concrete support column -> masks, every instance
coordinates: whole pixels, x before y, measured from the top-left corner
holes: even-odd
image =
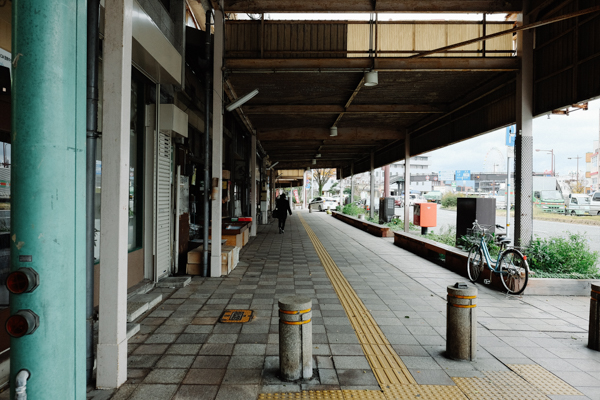
[[[353,203],[354,199],[354,163],[352,163],[351,166],[350,186],[350,203]]]
[[[533,185],[533,133],[532,129],[533,87],[533,30],[517,32],[517,55],[521,60],[521,68],[517,73],[516,104],[516,130],[517,134],[515,142],[515,226],[514,230],[515,238],[515,244],[519,246],[526,246],[531,242],[533,227],[533,209],[532,205]],[[523,13],[519,14],[518,21],[519,26],[529,22],[526,14],[529,1],[525,0]]]
[[[256,236],[258,220],[257,222],[257,198],[258,190],[256,169],[257,165],[256,160],[256,134],[253,133],[251,136],[251,154],[250,158],[251,178],[250,196],[251,212],[252,222],[250,230],[250,236]]]
[[[387,165],[384,168],[384,184],[383,197],[389,197],[390,195],[390,167],[391,166]]]
[[[405,194],[404,205],[404,231],[408,233],[409,232],[410,218],[409,210],[410,194],[410,136],[408,133],[405,138],[405,155],[404,190]]]
[[[41,318],[36,332],[10,340],[10,398],[15,399],[15,378],[20,370],[28,369],[27,393],[31,399],[78,399],[86,397],[86,268],[85,165],[86,151],[86,2],[81,0],[51,0],[39,2],[12,0],[12,44],[13,64],[12,73],[12,211],[10,261],[12,272],[25,266],[39,273],[40,285],[30,293],[10,295],[10,315],[29,309]]]
[[[221,247],[222,225],[222,175],[223,153],[223,112],[222,108],[223,90],[223,74],[222,70],[223,60],[224,34],[224,23],[222,10],[214,10],[214,23],[213,84],[212,119],[212,132],[213,136],[212,151],[212,180],[218,185],[217,190],[213,190],[214,194],[211,207],[212,212],[211,217],[211,248],[210,277],[219,277],[221,273]],[[253,220],[253,226],[257,221]]]
[[[339,183],[340,189],[340,205],[343,209],[345,203],[344,200],[344,179],[340,174],[340,185]]]
[[[372,220],[374,218],[375,208],[375,184],[374,161],[374,153],[375,152],[371,151],[370,156],[370,197],[369,195],[370,203],[370,208],[369,215]]]
[[[133,0],[106,0],[105,13],[105,34],[103,50],[104,79],[103,88],[104,97],[103,110],[102,171],[102,189],[101,198],[102,210],[100,250],[101,262],[99,292],[99,333],[97,357],[97,387],[106,389],[118,387],[127,380],[127,351],[126,328],[128,260],[128,217],[130,134],[132,22]]]

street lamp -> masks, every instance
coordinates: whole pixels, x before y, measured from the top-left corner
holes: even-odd
[[[579,190],[579,171],[578,167],[579,159],[584,158],[580,156],[576,156],[578,157],[571,157],[567,158],[570,159],[568,160],[575,159],[577,160],[576,181],[576,190]]]
[[[555,161],[553,151],[553,149],[547,150],[539,149],[534,150],[537,152],[543,151],[548,152],[551,154],[551,172],[552,176],[555,176]]]

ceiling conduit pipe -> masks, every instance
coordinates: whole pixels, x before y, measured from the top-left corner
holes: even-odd
[[[209,174],[210,162],[210,121],[211,87],[212,69],[210,61],[212,52],[211,41],[211,18],[212,10],[208,7],[206,12],[205,59],[205,114],[204,151],[204,181],[203,200],[204,204],[203,213],[203,254],[202,277],[208,277],[208,268],[209,258],[208,254],[209,232],[209,225],[210,221],[209,210],[210,205],[209,196],[210,175]],[[216,241],[221,238],[215,238]]]
[[[94,321],[94,262],[95,230],[95,191],[96,169],[97,121],[98,107],[98,70],[99,36],[99,22],[100,0],[88,0],[87,16],[87,84],[86,119],[86,378],[87,384],[91,385],[94,362],[93,329]]]

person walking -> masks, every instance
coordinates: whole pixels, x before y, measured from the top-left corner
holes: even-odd
[[[293,215],[290,207],[288,198],[287,198],[285,193],[282,193],[276,201],[276,206],[279,230],[280,234],[284,233],[284,230],[287,217],[287,213],[289,212],[289,215]]]

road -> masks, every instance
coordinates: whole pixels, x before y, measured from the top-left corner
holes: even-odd
[[[534,220],[533,231],[534,235],[544,238],[555,236],[559,236],[566,237],[567,232],[583,234],[587,240],[591,250],[600,251],[600,226],[575,224],[550,221]],[[437,232],[449,226],[456,227],[456,211],[445,210],[438,206],[437,224],[437,228],[430,228],[430,231]],[[505,216],[497,217],[496,223],[505,226]],[[395,208],[395,215],[403,215],[405,209],[401,208]],[[411,206],[410,213],[410,220],[413,221],[413,210]],[[513,225],[509,230],[509,235],[513,238]],[[511,224],[515,223],[511,219]]]

